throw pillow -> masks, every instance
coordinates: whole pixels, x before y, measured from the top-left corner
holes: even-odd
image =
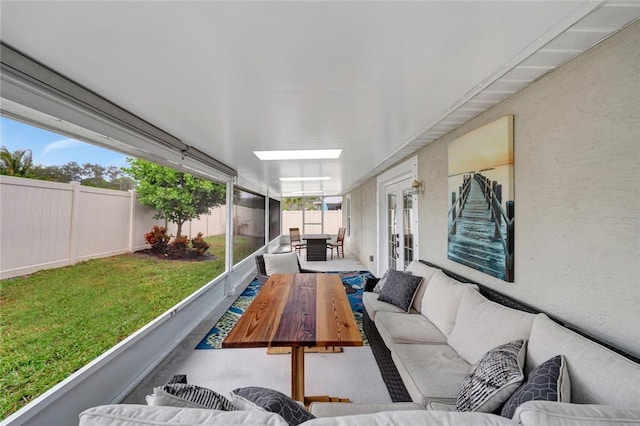
[[[508,418],[512,418],[518,406],[525,402],[537,400],[557,402],[570,402],[570,382],[568,374],[568,370],[564,356],[558,354],[532,370],[525,381],[506,402],[502,408],[501,415]]]
[[[298,262],[297,254],[294,251],[289,253],[275,254],[267,254],[263,255],[265,266],[266,274],[269,275],[275,274],[298,273],[300,272]]]
[[[189,384],[176,383],[174,384],[168,384],[164,386],[154,388],[154,394],[147,397],[147,403],[151,406],[168,406],[212,409],[226,411],[232,411],[236,408],[228,399],[214,391],[200,386]]]
[[[384,285],[379,295],[378,300],[392,304],[407,312],[410,310],[418,287],[422,281],[422,277],[408,274],[391,269],[390,269]]]
[[[374,286],[373,292],[378,293],[380,293],[384,286],[388,277],[390,269],[386,271],[378,281],[375,287]]]
[[[523,340],[518,340],[496,347],[488,352],[471,368],[463,381],[456,403],[457,411],[464,411],[493,412],[501,406],[515,391],[524,379],[523,368],[525,360],[525,344]]]
[[[270,389],[259,387],[246,387],[233,390],[232,395],[233,401],[237,409],[255,409],[272,412],[281,415],[290,426],[295,426],[315,418],[302,404],[295,401],[280,392]]]

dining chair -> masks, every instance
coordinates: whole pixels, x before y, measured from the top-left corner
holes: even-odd
[[[306,244],[302,243],[301,236],[299,228],[289,228],[290,242],[290,247],[291,251],[295,251],[294,250],[298,253],[300,253],[302,249],[306,248]]]
[[[267,267],[265,263],[265,259],[263,254],[255,256],[255,261],[257,269],[257,278],[260,283],[260,288],[267,281],[270,276],[267,271]],[[296,255],[295,263],[297,264],[298,272],[303,273],[316,273],[316,271],[309,270],[301,268],[299,260]],[[286,252],[277,254],[279,256],[288,256],[292,254]],[[289,273],[289,271],[286,272]]]
[[[339,229],[337,238],[335,242],[327,242],[327,248],[331,250],[331,259],[333,259],[333,249],[335,248],[337,252],[337,256],[340,257],[341,254],[344,259],[344,240],[346,229],[347,228],[341,227]]]

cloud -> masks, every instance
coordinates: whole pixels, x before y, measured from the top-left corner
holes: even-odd
[[[52,151],[66,149],[74,148],[82,145],[82,142],[70,138],[66,138],[61,140],[50,143],[45,146],[43,150],[42,155],[46,155]]]

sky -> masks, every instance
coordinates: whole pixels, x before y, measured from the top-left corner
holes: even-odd
[[[4,117],[0,117],[0,144],[7,147],[9,151],[31,149],[34,164],[47,166],[52,165],[62,165],[74,161],[81,165],[86,163],[99,164],[107,167],[112,165],[117,167],[128,166],[125,155],[120,153],[83,142]]]

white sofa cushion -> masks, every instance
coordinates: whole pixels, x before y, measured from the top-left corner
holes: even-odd
[[[370,414],[387,411],[425,410],[423,405],[412,402],[382,403],[347,403],[325,402],[312,402],[308,410],[316,417],[331,417],[355,415],[366,414]]]
[[[451,348],[445,344],[395,344],[391,350],[392,358],[407,390],[413,401],[425,405],[432,401],[451,402],[455,403],[463,380],[471,365],[462,358]]]
[[[462,297],[465,291],[478,291],[477,285],[462,283],[448,276],[441,271],[436,271],[426,287],[421,302],[420,312],[428,318],[444,335],[448,337],[453,329]]]
[[[292,252],[288,253],[268,254],[263,255],[265,265],[266,275],[292,273],[299,273],[298,259],[296,252]]]
[[[423,278],[422,282],[418,288],[415,295],[413,305],[414,309],[420,312],[424,293],[428,284],[431,279],[440,269],[428,266],[421,262],[414,259],[407,267],[405,271],[413,274],[414,275],[419,276]]]
[[[532,401],[522,404],[516,411],[512,420],[524,426],[607,426],[640,425],[640,407],[622,408],[609,405],[575,404],[541,401]]]
[[[426,409],[429,410],[442,411],[446,411],[457,412],[456,404],[454,403],[447,403],[435,401],[431,401],[430,403],[426,405]]]
[[[409,314],[390,312],[379,312],[375,318],[375,322],[376,328],[388,348],[391,349],[394,344],[401,343],[437,343],[442,344],[446,343],[446,338],[435,325],[422,315],[418,314]]]
[[[640,399],[640,365],[556,323],[543,314],[539,314],[534,320],[529,341],[526,366],[527,370],[536,367],[551,357],[560,354],[564,355],[567,362],[571,384],[571,402],[582,404],[609,404],[621,407],[638,407]]]
[[[389,303],[378,301],[378,293],[370,292],[364,292],[362,297],[363,305],[365,308],[367,313],[372,320],[376,320],[375,319],[377,312],[387,312],[404,313],[403,310]]]
[[[419,410],[417,411],[394,411],[350,416],[318,418],[305,422],[303,426],[405,426],[409,425],[432,426],[514,426],[515,424],[511,420],[495,415],[483,413],[467,413]]]
[[[218,426],[239,425],[249,425],[288,426],[285,420],[277,414],[260,411],[221,411],[205,409],[138,405],[116,404],[118,405],[106,405],[94,407],[83,411],[79,416],[79,426],[145,426],[214,425]]]
[[[476,291],[466,291],[463,295],[454,327],[448,338],[448,344],[457,351],[459,355],[471,364],[474,364],[488,351],[500,345],[516,340],[528,340],[535,315],[512,309],[490,301]]]

